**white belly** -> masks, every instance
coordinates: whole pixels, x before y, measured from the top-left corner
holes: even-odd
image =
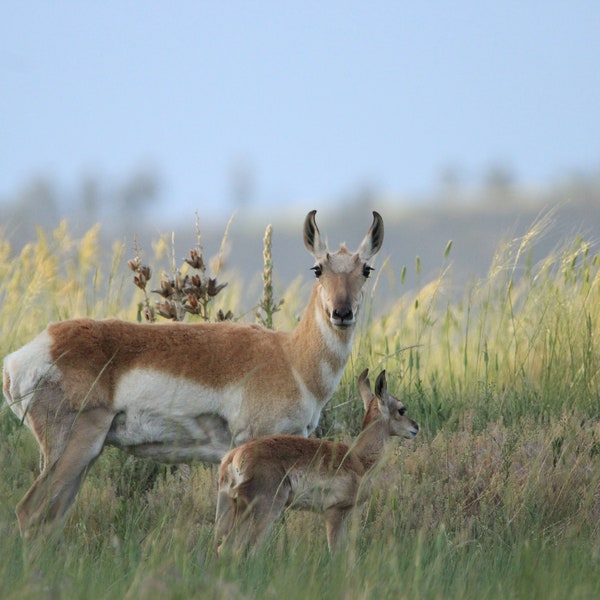
[[[121,379],[116,389],[113,407],[117,414],[106,441],[133,454],[165,462],[186,462],[191,460],[218,461],[226,451],[232,447],[232,433],[229,425],[234,415],[238,413],[243,396],[239,387],[219,392],[191,381],[148,370],[135,370]]]
[[[120,448],[134,455],[163,462],[172,463],[198,461],[218,462],[232,446],[232,435],[227,423],[223,418],[213,414],[198,415],[194,418],[175,417],[139,411],[119,413],[115,418],[106,439],[106,443]]]

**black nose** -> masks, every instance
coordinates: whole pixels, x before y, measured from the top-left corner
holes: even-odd
[[[348,321],[353,319],[353,313],[351,309],[347,308],[345,309],[334,309],[332,315],[335,320],[343,321]]]

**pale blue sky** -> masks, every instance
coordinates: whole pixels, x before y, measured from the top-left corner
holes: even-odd
[[[506,164],[522,184],[539,184],[577,170],[596,171],[600,166],[600,1],[568,1],[328,2],[295,2],[120,2],[3,1],[0,13],[0,200],[14,195],[35,173],[47,176],[63,189],[75,189],[85,173],[117,180],[144,166],[155,168],[163,185],[161,198],[183,213],[231,210],[231,174],[236,164],[247,165],[253,174],[253,200],[261,206],[305,205],[312,209],[327,199],[337,199],[366,184],[387,195],[425,194],[436,188],[442,168],[456,165],[467,181],[478,181],[492,163]]]

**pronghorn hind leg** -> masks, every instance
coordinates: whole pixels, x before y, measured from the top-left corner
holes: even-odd
[[[258,546],[267,536],[286,505],[287,497],[287,492],[281,489],[272,493],[267,491],[257,495],[239,494],[236,499],[232,501],[231,507],[224,509],[232,512],[224,518],[221,511],[221,522],[224,530],[226,523],[229,528],[218,549],[219,554],[226,547],[230,548],[235,554],[240,555],[252,550]]]
[[[287,490],[278,486],[278,489],[273,493],[261,494],[256,496],[246,512],[242,517],[242,522],[238,527],[239,544],[247,548],[251,546],[256,547],[266,540],[274,525],[285,507],[288,497]]]
[[[217,548],[217,555],[219,555],[226,544],[228,539],[232,532],[235,523],[236,515],[236,501],[225,490],[219,490],[217,498],[217,508],[216,512],[214,538]]]
[[[104,409],[93,409],[75,415],[70,420],[71,426],[69,434],[59,443],[54,445],[46,455],[46,463],[45,468],[19,503],[16,510],[18,521],[22,535],[29,535],[45,524],[52,524],[64,517],[75,497],[88,468],[99,455],[102,450],[106,436],[113,419],[113,413]],[[60,435],[65,435],[61,426]]]
[[[215,541],[217,544],[217,555],[222,557],[224,553],[242,554],[246,551],[252,527],[252,522],[249,518],[250,508],[242,497],[232,497],[226,492],[220,492],[218,496],[217,505],[217,516],[215,526]]]
[[[40,447],[40,471],[42,472],[59,458],[64,450],[78,414],[71,409],[60,386],[55,384],[46,384],[35,391],[35,401],[31,405],[26,416],[26,421],[30,427]]]

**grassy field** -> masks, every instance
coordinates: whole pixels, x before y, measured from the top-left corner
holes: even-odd
[[[486,278],[455,291],[448,269],[450,246],[440,258],[440,276],[414,292],[402,291],[403,270],[380,260],[377,273],[395,281],[400,294],[383,316],[374,313],[368,300],[350,361],[339,389],[323,415],[320,434],[344,439],[358,431],[362,412],[354,378],[366,365],[374,371],[386,367],[391,391],[403,399],[422,430],[416,441],[395,444],[378,475],[374,494],[352,521],[348,546],[332,558],[327,553],[324,527],[318,515],[289,512],[262,551],[243,561],[219,561],[214,554],[212,538],[216,488],[214,467],[190,464],[170,469],[108,449],[90,471],[62,535],[24,545],[19,535],[13,508],[39,472],[39,455],[31,435],[5,407],[0,415],[0,463],[5,477],[0,484],[0,598],[281,598],[292,599],[451,598],[588,599],[600,597],[600,259],[585,240],[574,239],[533,265],[530,250],[543,224],[537,224],[527,236],[500,246]],[[0,348],[3,356],[29,340],[51,320],[80,316],[136,318],[138,296],[132,299],[123,250],[117,245],[105,257],[94,228],[81,240],[71,240],[66,225],[26,247],[18,258],[11,258],[9,244],[0,241]],[[292,328],[308,289],[298,283],[285,293],[285,302],[274,318],[276,328]],[[243,297],[240,285],[231,280],[218,302],[251,320],[261,299]],[[379,280],[374,278],[368,293],[376,297]]]

